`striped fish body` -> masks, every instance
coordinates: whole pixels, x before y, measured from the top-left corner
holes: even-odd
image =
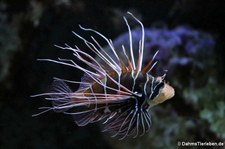
[[[145,101],[147,97],[143,96],[139,97],[135,95],[133,96],[129,96],[123,93],[124,91],[114,82],[111,79],[107,78],[101,78],[102,82],[106,82],[105,83],[108,88],[106,88],[99,84],[95,82],[92,83],[91,86],[84,88],[82,86],[74,94],[81,93],[84,95],[81,99],[77,98],[71,98],[72,102],[77,103],[83,103],[87,102],[88,104],[83,107],[85,111],[89,111],[90,109],[90,112],[84,113],[83,116],[92,113],[87,119],[89,119],[88,123],[94,121],[98,121],[100,120],[107,115],[111,113],[119,112],[123,112],[121,107],[129,105],[129,107],[138,108],[140,103]],[[119,80],[121,85],[130,90],[133,88],[134,91],[138,93],[143,93],[144,87],[145,82],[146,84],[146,77],[148,76],[144,76],[140,73],[135,82],[132,76],[131,72],[127,72],[123,71],[125,72],[121,74],[120,78],[118,78],[118,75],[114,72],[109,72],[110,77],[111,77],[118,81]],[[146,101],[145,105],[145,109],[149,108],[148,107],[148,103]],[[81,125],[87,125],[79,122],[76,124]],[[135,98],[139,98],[137,103],[135,103]],[[79,121],[79,118],[73,117]],[[114,89],[119,89],[117,90],[111,90],[111,88]],[[76,111],[80,111],[80,109],[76,109]],[[93,112],[93,108],[94,110],[95,108],[94,113]],[[101,117],[100,119],[98,118]]]
[[[152,59],[148,62],[146,66],[142,66],[144,51],[144,29],[143,25],[136,17],[129,13],[141,26],[142,32],[142,36],[139,43],[139,52],[137,56],[134,56],[132,41],[132,32],[126,18],[124,18],[129,31],[130,49],[126,50],[122,45],[123,55],[119,54],[114,48],[112,41],[93,29],[89,29],[81,27],[84,31],[91,31],[102,37],[108,44],[114,55],[110,56],[91,35],[94,44],[74,32],[77,37],[84,41],[85,45],[102,61],[100,62],[87,53],[81,50],[76,45],[74,49],[68,45],[65,47],[56,46],[62,49],[72,51],[74,56],[90,67],[87,69],[80,66],[72,60],[68,59],[60,59],[56,60],[50,59],[40,59],[64,65],[78,69],[84,72],[84,75],[80,82],[56,78],[52,86],[52,89],[47,93],[35,95],[34,97],[47,95],[51,97],[45,99],[50,100],[54,103],[52,107],[42,107],[43,111],[36,115],[52,110],[72,115],[77,125],[81,126],[100,121],[103,123],[103,131],[111,133],[114,136],[119,136],[121,140],[128,136],[136,137],[144,134],[151,128],[151,117],[148,111],[152,107],[173,97],[175,92],[173,88],[164,81],[166,74],[154,78],[150,73],[151,71],[156,64],[152,62],[159,51],[156,52]],[[79,90],[72,92],[65,82],[80,84]]]
[[[139,73],[135,81],[132,72],[127,71],[123,71],[120,77],[114,72],[108,72],[109,76],[113,78],[119,82],[121,86],[118,86],[115,82],[108,78],[101,78],[102,82],[104,82],[108,88],[106,88],[99,84],[95,82],[89,82],[93,84],[85,88],[81,87],[74,94],[82,93],[82,98],[78,98],[68,97],[74,105],[80,105],[76,108],[72,108],[69,110],[65,108],[66,113],[72,114],[77,125],[84,126],[91,123],[103,120],[104,126],[103,130],[112,134],[120,136],[135,136],[143,134],[150,129],[151,123],[151,118],[148,112],[149,108],[153,106],[151,103],[155,97],[159,96],[160,92],[167,84],[160,78],[155,78],[151,76],[145,74]],[[123,86],[136,94],[130,96],[126,95],[124,90],[119,87]],[[91,78],[86,78],[82,81],[89,80]],[[112,89],[118,89],[117,91],[111,90]],[[59,103],[56,107],[60,107]],[[68,100],[67,103],[71,103]]]

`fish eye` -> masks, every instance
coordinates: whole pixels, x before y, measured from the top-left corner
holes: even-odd
[[[165,83],[163,82],[161,82],[157,84],[156,85],[154,88],[152,92],[152,96],[151,94],[150,99],[154,99],[159,93],[160,89],[162,89],[163,88]]]

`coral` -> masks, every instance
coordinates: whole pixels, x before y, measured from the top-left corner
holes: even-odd
[[[225,98],[224,91],[225,86],[224,73],[224,40],[224,10],[221,2],[188,0],[179,1],[173,6],[174,1],[140,1],[136,2],[126,1],[99,1],[65,0],[47,1],[29,0],[22,0],[18,2],[13,0],[2,0],[0,4],[0,107],[1,111],[0,138],[0,148],[93,148],[118,148],[123,149],[154,148],[171,149],[178,148],[177,141],[224,141],[225,124],[224,117]],[[149,110],[152,117],[152,129],[145,135],[139,138],[119,141],[101,132],[97,125],[78,128],[70,117],[51,113],[34,118],[30,116],[36,113],[37,107],[47,105],[40,99],[29,99],[30,95],[45,91],[46,84],[50,84],[53,76],[70,79],[79,79],[81,75],[76,70],[66,71],[66,68],[36,61],[37,58],[56,58],[63,53],[66,58],[65,51],[59,51],[51,45],[55,44],[61,45],[65,42],[78,45],[83,51],[80,41],[76,40],[71,31],[78,31],[78,24],[88,27],[92,27],[110,38],[114,39],[114,44],[120,51],[122,43],[129,49],[128,33],[121,34],[123,30],[127,30],[122,19],[127,9],[134,13],[143,23],[146,27],[145,60],[151,58],[155,51],[160,50],[156,59],[158,63],[152,72],[154,76],[160,75],[168,70],[166,78],[171,85],[175,87],[176,93],[174,98]],[[133,40],[137,46],[133,49],[137,51],[140,34],[140,28],[134,28]],[[148,26],[157,21],[165,22],[163,28]],[[134,22],[130,22],[130,26],[134,26]],[[101,41],[102,46],[107,43]],[[86,38],[85,34],[80,34]],[[186,24],[191,27],[184,26]],[[122,35],[115,39],[120,34]]]
[[[0,35],[1,33],[0,40],[0,47],[1,51],[0,56],[0,82],[3,80],[8,73],[10,66],[12,58],[15,55],[13,54],[18,50],[18,46],[20,42],[18,36],[18,26],[15,26],[12,24],[16,22],[11,22],[7,21],[8,19],[8,15],[3,13],[0,13]],[[5,5],[3,8],[3,5],[0,9],[4,9]]]
[[[219,84],[212,76],[208,80],[207,84],[203,87],[199,89],[194,90],[190,89],[184,94],[185,99],[192,103],[194,107],[200,111],[199,115],[201,119],[206,120],[208,124],[211,131],[215,133],[218,138],[225,139],[225,118],[224,120],[225,114],[225,105],[224,98],[225,100],[224,86],[220,85]]]

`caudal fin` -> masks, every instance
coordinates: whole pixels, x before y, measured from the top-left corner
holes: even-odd
[[[69,87],[64,81],[57,79],[55,80],[54,80],[49,91],[50,95],[49,93],[50,98],[48,99],[52,100],[53,110],[56,112],[64,112],[71,108],[66,105],[69,105],[71,102],[71,95],[72,91]]]
[[[47,112],[53,110],[56,112],[64,112],[71,108],[68,106],[71,102],[71,95],[72,91],[71,90],[65,82],[59,79],[55,79],[53,82],[53,83],[48,91],[49,92],[33,95],[31,97],[47,96],[49,96],[44,99],[51,101],[52,101],[52,106],[49,107],[49,106],[37,108],[40,110],[42,110],[42,111],[36,114],[31,115],[33,116],[37,116]]]

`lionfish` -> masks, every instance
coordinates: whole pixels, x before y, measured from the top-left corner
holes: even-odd
[[[92,42],[91,42],[74,32],[73,33],[84,42],[89,49],[101,60],[101,62],[97,61],[94,57],[82,50],[77,45],[73,48],[65,43],[65,47],[57,46],[59,48],[72,51],[74,56],[88,66],[90,67],[85,69],[70,59],[62,59],[58,58],[57,60],[49,59],[38,59],[42,61],[47,61],[72,67],[80,70],[84,72],[84,75],[80,82],[57,78],[55,78],[53,83],[52,88],[49,92],[35,95],[32,97],[43,96],[50,96],[44,99],[52,101],[52,107],[40,107],[43,111],[33,116],[35,116],[46,112],[52,110],[56,112],[61,112],[72,115],[76,124],[79,126],[84,126],[90,123],[93,123],[101,121],[103,125],[102,130],[109,133],[114,137],[116,136],[123,140],[126,137],[134,137],[141,136],[150,130],[151,124],[151,117],[149,113],[150,108],[167,100],[173,97],[175,93],[173,87],[166,83],[165,80],[166,72],[163,76],[153,77],[150,73],[153,68],[157,63],[154,59],[159,51],[156,52],[151,60],[143,68],[144,42],[145,34],[144,27],[140,20],[135,17],[132,13],[128,12],[128,13],[141,27],[142,35],[139,44],[139,50],[137,58],[135,59],[132,42],[132,32],[129,24],[126,18],[124,18],[129,34],[129,50],[126,50],[122,44],[122,52],[115,49],[112,41],[94,29],[85,28],[80,26],[82,30],[95,33],[106,41],[115,58],[108,54],[106,50],[97,42],[95,38],[91,36]],[[75,83],[79,84],[79,89],[73,93],[66,83]]]

